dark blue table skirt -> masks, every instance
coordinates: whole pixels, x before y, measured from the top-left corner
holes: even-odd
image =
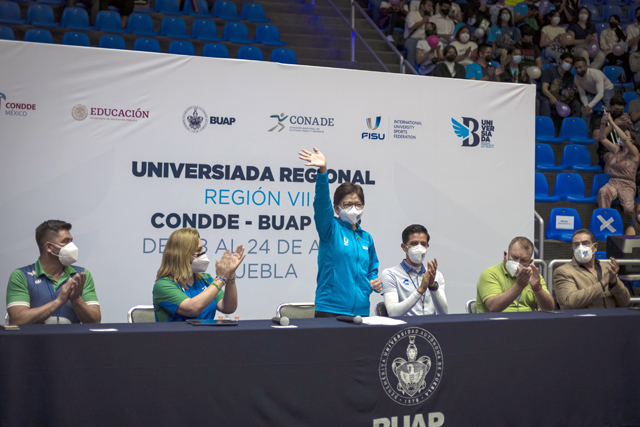
[[[405,326],[373,326],[346,324],[332,319],[292,319],[298,329],[274,329],[270,321],[242,321],[234,327],[195,327],[188,324],[23,325],[19,331],[0,331],[0,425],[5,426],[330,426],[334,427],[497,426],[640,426],[640,311],[619,309],[567,311],[559,314],[531,313],[455,315],[408,318]],[[93,332],[104,328],[117,328],[118,332]]]

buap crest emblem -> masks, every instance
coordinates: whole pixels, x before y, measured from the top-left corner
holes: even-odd
[[[192,106],[187,108],[183,114],[183,123],[186,129],[190,132],[194,133],[198,133],[202,131],[206,126],[208,122],[208,118],[207,114],[204,109],[198,106]]]
[[[436,390],[442,379],[443,367],[443,357],[442,350],[437,340],[431,333],[424,329],[416,327],[409,327],[395,334],[385,345],[380,361],[379,370],[380,379],[384,390],[389,397],[401,405],[410,406],[419,404],[429,398]]]

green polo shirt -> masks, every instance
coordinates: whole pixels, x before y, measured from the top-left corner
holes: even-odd
[[[12,272],[7,286],[6,301],[7,308],[15,306],[25,306],[30,307],[31,303],[27,281],[21,270],[17,269]],[[66,266],[63,273],[57,281],[54,281],[52,277],[43,270],[39,258],[35,264],[35,273],[36,277],[45,276],[50,282],[54,284],[54,291],[58,290],[59,286],[67,282],[77,271],[71,266]],[[91,273],[85,268],[86,278],[82,295],[83,300],[89,305],[99,305],[94,283]]]
[[[476,309],[478,313],[484,313],[490,311],[485,304],[485,301],[492,296],[501,294],[507,290],[515,283],[516,279],[510,276],[504,266],[502,261],[497,265],[493,266],[486,269],[482,272],[477,284]],[[537,301],[535,294],[530,285],[527,285],[523,290],[519,299],[517,297],[503,312],[531,311],[537,307]],[[544,292],[548,292],[544,279],[540,275],[540,281]]]

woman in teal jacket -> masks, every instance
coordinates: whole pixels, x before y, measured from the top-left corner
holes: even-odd
[[[378,273],[378,261],[373,240],[370,234],[362,230],[359,224],[364,206],[364,194],[361,186],[347,182],[340,185],[334,193],[334,204],[331,203],[326,158],[315,146],[313,153],[303,149],[299,154],[300,158],[306,162],[305,166],[318,167],[314,203],[314,219],[320,240],[318,258],[318,270],[315,303],[315,317],[334,317],[338,315],[368,316],[370,311],[369,296],[373,290],[380,292],[382,288]],[[334,213],[338,215],[336,219]]]

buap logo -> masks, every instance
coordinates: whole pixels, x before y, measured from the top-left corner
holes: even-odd
[[[463,124],[452,118],[453,130],[458,137],[463,138],[462,147],[474,147],[479,144],[484,148],[493,148],[494,146],[491,142],[495,128],[492,120],[482,120],[481,125],[481,130],[478,120],[468,117],[462,117]],[[480,135],[478,135],[478,130],[480,130]]]
[[[401,405],[410,406],[422,403],[433,394],[442,380],[443,368],[443,357],[442,350],[437,340],[431,333],[424,329],[416,327],[409,327],[395,334],[386,344],[381,356],[379,368],[379,374],[383,389],[390,398]]]
[[[385,133],[363,132],[360,139],[381,140],[385,140]],[[376,130],[379,128],[381,121],[381,116],[376,116],[374,122],[374,118],[366,118],[366,123],[369,130]]]
[[[276,128],[280,127],[281,128],[277,131],[280,132],[285,129],[285,125],[283,123],[284,120],[287,119],[288,115],[286,117],[283,112],[279,115],[271,115],[270,118],[276,118],[278,122],[275,126],[268,130],[268,132],[273,132]]]
[[[184,111],[182,119],[183,124],[188,131],[194,133],[198,133],[202,131],[206,128],[208,121],[208,117],[206,111],[202,108],[198,106],[191,106]]]

